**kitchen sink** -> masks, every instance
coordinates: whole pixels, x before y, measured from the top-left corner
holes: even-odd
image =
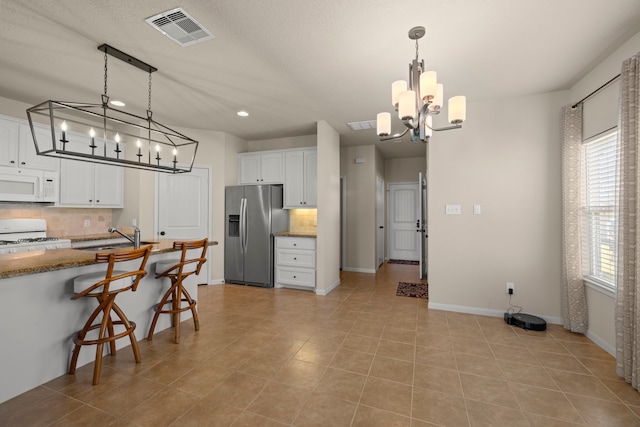
[[[106,251],[122,249],[128,248],[129,249],[133,249],[133,244],[129,242],[121,243],[110,244],[106,243],[100,245],[76,248],[80,250],[91,251]],[[157,241],[142,241],[141,246],[152,244],[157,244]]]

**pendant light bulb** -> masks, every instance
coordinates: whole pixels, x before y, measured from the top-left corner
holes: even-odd
[[[408,87],[406,81],[402,80],[399,80],[392,83],[392,104],[396,110],[398,110],[399,100],[399,95],[403,92],[407,91]]]
[[[407,90],[409,91],[402,92],[399,97],[399,118],[402,120],[414,120],[416,116],[416,92],[411,90]]]
[[[455,124],[460,124],[466,120],[466,96],[455,96],[449,99],[448,108],[448,118],[450,123]]]
[[[391,114],[387,112],[381,112],[383,113],[378,113],[376,123],[377,121],[377,136],[389,136],[391,129]]]

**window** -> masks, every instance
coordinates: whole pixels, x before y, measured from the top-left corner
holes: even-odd
[[[617,163],[616,157],[617,141],[617,130],[584,142],[583,146],[584,182],[583,239],[584,261],[586,280],[597,285],[613,290],[616,285],[616,271],[617,253],[616,238],[617,206]]]

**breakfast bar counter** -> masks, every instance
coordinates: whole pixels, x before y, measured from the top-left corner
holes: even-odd
[[[56,249],[52,250],[46,250],[25,252],[21,252],[13,254],[4,254],[0,255],[0,279],[4,279],[14,277],[83,266],[95,264],[95,251],[84,249]],[[151,255],[173,252],[173,240],[166,239],[150,242],[152,245]],[[213,241],[209,245],[217,245],[217,242]]]
[[[0,255],[0,298],[3,302],[3,308],[0,312],[0,333],[3,350],[0,355],[0,403],[42,384],[67,372],[75,333],[81,329],[87,317],[96,307],[96,302],[93,298],[71,299],[74,294],[74,277],[89,273],[106,272],[106,264],[95,263],[96,250],[78,249],[54,249],[21,253]],[[156,263],[179,259],[179,252],[173,249],[173,240],[162,240],[154,243],[146,268],[148,273],[140,282],[136,291],[123,293],[118,300],[118,305],[137,326],[135,332],[137,341],[146,338],[154,313],[153,308],[160,300],[170,285],[169,279],[156,279]],[[206,277],[190,276],[185,282],[185,287],[193,298],[197,300],[198,284],[207,282]],[[78,359],[78,367],[94,361],[95,348],[83,348]],[[156,332],[171,327],[170,315],[160,318],[156,326]],[[118,349],[127,345],[129,340],[120,340],[115,342]],[[191,311],[185,311],[181,317],[183,321],[191,318]],[[146,364],[143,356],[142,365]]]

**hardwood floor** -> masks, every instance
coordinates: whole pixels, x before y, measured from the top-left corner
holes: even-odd
[[[183,323],[181,344],[174,344],[172,329],[155,334],[153,341],[141,340],[142,364],[135,365],[131,351],[122,350],[114,357],[105,357],[100,385],[91,385],[92,365],[81,367],[75,375],[64,375],[0,405],[0,426],[65,425],[170,426],[470,426],[640,426],[640,394],[615,375],[615,360],[584,336],[568,332],[558,325],[549,325],[547,332],[533,332],[511,327],[501,319],[427,309],[427,300],[395,296],[398,281],[415,281],[417,266],[386,263],[377,274],[343,273],[340,286],[324,298],[307,291],[227,285],[200,287],[198,303],[201,330],[194,333],[191,319]]]

